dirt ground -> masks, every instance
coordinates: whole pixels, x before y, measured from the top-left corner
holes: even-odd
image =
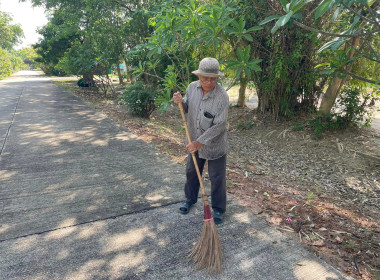
[[[227,178],[228,194],[273,226],[293,237],[310,250],[343,272],[359,279],[380,279],[380,131],[372,128],[359,129],[355,128],[331,132],[318,139],[314,137],[312,131],[306,127],[299,129],[302,120],[285,122],[276,122],[258,117],[253,109],[230,106],[229,113],[229,149],[227,167]],[[58,83],[106,114],[112,119],[144,140],[151,143],[180,164],[185,164],[186,154],[184,143],[185,133],[178,107],[172,106],[165,115],[154,112],[149,120],[131,116],[124,107],[119,107],[112,102],[114,97],[104,98],[90,89],[76,87],[75,81],[66,81],[62,80]]]

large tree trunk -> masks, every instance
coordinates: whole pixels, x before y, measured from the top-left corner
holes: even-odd
[[[245,100],[246,94],[245,96],[247,86],[248,84],[248,79],[244,77],[243,76],[240,80],[239,97],[238,95],[237,105],[238,107],[242,107],[246,106]]]
[[[323,97],[321,103],[319,110],[322,115],[327,115],[330,113],[333,106],[342,86],[348,81],[349,77],[347,76],[346,78],[342,79],[339,78],[335,75],[331,84],[330,84]],[[355,37],[351,39],[351,43],[353,47],[349,54],[349,57],[352,58],[355,52],[355,50],[358,46],[360,39],[360,37]],[[352,63],[345,67],[347,71],[350,71],[352,67]]]

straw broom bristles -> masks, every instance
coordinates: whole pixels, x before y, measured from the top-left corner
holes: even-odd
[[[223,256],[221,244],[217,230],[213,219],[211,214],[211,210],[208,201],[204,201],[204,222],[202,232],[200,238],[194,246],[192,251],[189,256],[193,261],[195,265],[196,269],[202,269],[207,268],[209,273],[220,273],[222,270],[222,260]]]

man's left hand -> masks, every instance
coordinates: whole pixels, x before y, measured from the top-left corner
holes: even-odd
[[[193,141],[193,142],[189,144],[186,146],[187,150],[191,153],[195,153],[196,152],[203,146],[203,144],[197,141]]]

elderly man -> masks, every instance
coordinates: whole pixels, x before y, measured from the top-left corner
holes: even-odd
[[[227,116],[229,104],[229,98],[224,88],[217,83],[218,77],[224,76],[219,70],[219,62],[214,58],[205,58],[201,60],[198,70],[191,72],[199,77],[199,80],[191,83],[187,88],[185,97],[183,99],[180,92],[176,92],[173,97],[174,102],[178,104],[182,103],[187,115],[187,120],[191,141],[186,147],[189,153],[186,168],[186,177],[185,192],[186,200],[179,209],[181,214],[187,214],[193,204],[197,202],[200,185],[192,158],[191,153],[195,153],[200,172],[202,173],[206,160],[208,161],[208,171],[211,184],[211,203],[213,210],[213,217],[216,224],[222,224],[226,207],[226,164],[227,142]]]

